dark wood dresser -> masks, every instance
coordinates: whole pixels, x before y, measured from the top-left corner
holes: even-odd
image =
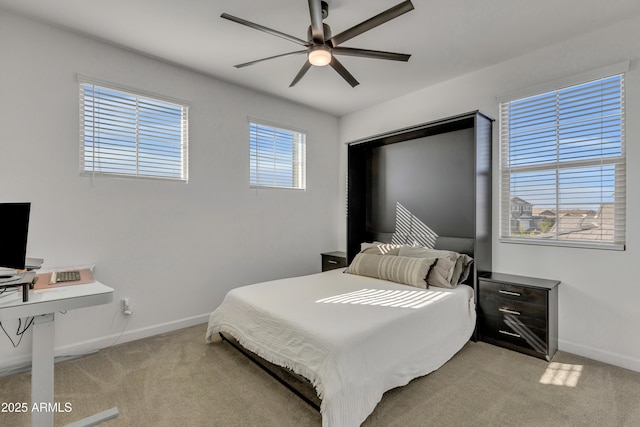
[[[558,289],[559,281],[497,273],[482,273],[478,280],[478,325],[479,339],[486,342],[550,361],[558,347]]]
[[[322,259],[322,272],[335,269],[339,268],[343,268],[347,267],[346,253],[341,251],[336,251],[332,252],[321,253]]]

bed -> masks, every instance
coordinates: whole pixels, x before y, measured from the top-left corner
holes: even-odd
[[[348,274],[341,269],[300,277],[277,280],[233,289],[210,317],[206,338],[210,342],[219,340],[219,333],[232,335],[241,346],[269,362],[284,367],[309,380],[321,400],[320,410],[324,427],[358,427],[373,411],[384,392],[438,369],[457,353],[474,334],[476,318],[474,295],[479,273],[491,270],[491,130],[493,119],[476,111],[378,135],[348,143],[347,254]]]
[[[338,269],[306,276],[271,281],[237,288],[230,291],[222,303],[210,316],[206,337],[208,343],[220,340],[219,333],[230,334],[245,348],[269,362],[287,368],[310,381],[321,400],[320,409],[324,426],[359,426],[374,409],[384,392],[438,369],[462,348],[472,335],[476,318],[473,287],[462,284],[450,288],[432,286],[418,287],[379,278]],[[430,264],[427,274],[434,275],[436,263],[416,257],[412,263]],[[385,261],[397,261],[408,257],[392,255],[379,255]],[[354,270],[358,256],[348,269]]]

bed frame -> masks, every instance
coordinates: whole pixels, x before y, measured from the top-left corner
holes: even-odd
[[[360,243],[373,241],[392,242],[397,231],[399,204],[407,216],[410,232],[419,224],[425,225],[438,235],[435,239],[435,248],[464,253],[474,258],[473,269],[465,283],[473,287],[476,294],[478,273],[491,271],[491,135],[492,119],[476,111],[375,136],[349,143],[348,150],[347,258],[348,264],[360,250]],[[294,386],[285,378],[292,377],[311,386],[307,380],[288,370],[272,364],[245,349],[234,339],[219,333],[220,337],[315,409],[321,410],[316,398],[311,398]],[[478,339],[475,331],[472,339]]]
[[[320,406],[319,401],[311,384],[307,379],[283,367],[278,366],[271,363],[244,348],[236,339],[230,336],[226,337],[223,333],[219,332],[221,339],[247,358],[281,384],[291,391],[297,396],[317,411],[320,412]]]

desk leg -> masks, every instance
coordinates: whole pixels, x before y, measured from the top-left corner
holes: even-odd
[[[37,405],[53,403],[54,399],[54,315],[54,313],[34,317],[32,360],[32,376],[31,383],[32,391],[31,395],[32,399],[31,405]],[[32,422],[32,426],[53,427],[53,411],[46,410],[42,411],[31,411]]]

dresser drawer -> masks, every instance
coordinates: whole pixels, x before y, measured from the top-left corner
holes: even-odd
[[[526,320],[510,315],[506,315],[502,317],[484,316],[479,316],[479,323],[481,334],[483,341],[492,343],[526,353],[537,355],[546,355],[548,352],[548,344],[547,330],[534,327],[526,323]]]
[[[342,268],[346,267],[346,253],[337,251],[335,252],[322,253],[322,271],[328,271],[333,269]]]
[[[479,314],[486,316],[491,316],[500,318],[507,315],[518,318],[523,322],[530,326],[545,329],[547,326],[547,305],[533,304],[523,300],[495,297],[494,294],[488,294],[479,299],[478,304],[478,308]]]
[[[480,291],[483,297],[498,298],[510,301],[525,301],[530,304],[547,305],[547,291],[543,289],[539,289],[522,286],[516,284],[488,281],[480,279],[479,281]]]

